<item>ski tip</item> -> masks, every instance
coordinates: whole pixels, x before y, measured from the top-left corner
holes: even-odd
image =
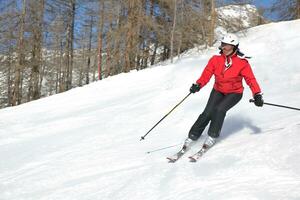
[[[193,162],[197,162],[197,160],[195,158],[191,157],[189,157],[190,160],[188,161]]]
[[[168,163],[175,163],[177,160],[167,157],[166,159],[168,160]]]

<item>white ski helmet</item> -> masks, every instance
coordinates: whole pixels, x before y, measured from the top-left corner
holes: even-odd
[[[223,43],[229,44],[237,47],[239,44],[239,40],[238,38],[235,34],[229,33],[224,36],[223,37],[221,41]]]

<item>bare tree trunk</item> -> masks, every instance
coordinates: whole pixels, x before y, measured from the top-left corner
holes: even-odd
[[[86,58],[85,57],[85,48],[83,44],[81,48],[82,52],[81,54],[82,58],[82,64],[80,64],[79,69],[79,73],[78,86],[82,87],[80,86],[82,86],[83,78],[84,77],[83,72],[84,64],[83,64]],[[83,37],[82,40],[83,41]],[[85,42],[81,42],[83,43]]]
[[[136,50],[136,45],[138,45],[138,35],[140,27],[139,23],[140,5],[140,0],[129,0],[128,3],[128,15],[127,24],[125,25],[125,29],[127,32],[126,37],[125,58],[125,66],[124,71],[128,73],[131,69],[135,69],[136,67],[136,63],[135,61],[137,53]]]
[[[13,92],[12,105],[15,106],[20,104],[21,103],[22,89],[22,71],[24,67],[25,58],[24,51],[24,29],[25,25],[26,7],[26,0],[23,0],[22,15],[21,13],[20,26],[18,42],[18,55],[16,67],[15,72],[15,76]]]
[[[91,62],[91,52],[92,36],[92,32],[94,20],[93,21],[93,16],[91,16],[90,23],[89,39],[88,44],[88,57],[87,62],[86,77],[86,84],[89,84],[90,80],[89,79],[90,68]]]
[[[106,43],[107,41],[106,50],[106,77],[111,76],[112,74],[112,63],[111,54],[112,38],[111,40],[112,36],[112,28],[113,18],[110,14],[109,19],[109,28],[110,26],[108,33],[107,32]]]
[[[103,35],[104,17],[104,0],[99,0],[99,8],[100,6],[99,13],[100,11],[99,15],[100,19],[98,37],[98,80],[102,80],[102,68],[103,70],[102,61],[102,57],[103,39]]]
[[[44,63],[45,63],[43,58],[42,55],[43,55],[42,52],[41,50],[41,68],[40,72],[39,85],[38,83],[39,87],[38,90],[41,98],[42,89],[43,85],[42,85],[45,74],[45,71],[46,67]]]
[[[55,93],[62,92],[65,90],[65,79],[66,71],[66,67],[63,66],[64,64],[63,42],[61,40],[60,42],[60,53],[59,66],[58,75],[59,73],[59,78],[58,91]]]
[[[72,10],[71,15],[71,33],[70,37],[71,39],[70,46],[71,44],[70,53],[70,58],[71,56],[70,65],[70,74],[68,84],[68,88],[66,89],[70,89],[72,88],[73,72],[74,56],[74,46],[73,48],[74,40],[74,35],[75,19],[75,14],[76,4],[76,0],[72,0],[71,5]]]
[[[31,97],[34,101],[35,100],[40,98],[40,86],[39,86],[41,74],[42,56],[42,41],[43,43],[42,33],[44,10],[44,0],[41,0],[37,2],[34,2],[34,4],[31,4],[33,19],[32,19],[34,24],[32,25],[33,29],[33,38],[32,63],[32,67],[31,76],[32,80],[31,86],[32,84],[32,91],[29,92],[29,96],[28,101],[30,101]]]
[[[156,55],[158,46],[158,42],[156,39],[154,46],[153,54],[151,58],[151,65],[154,65],[155,63]]]
[[[67,19],[68,17],[67,23],[66,40],[65,57],[65,61],[64,65],[65,65],[64,69],[62,71],[62,84],[60,84],[60,92],[63,92],[68,90],[72,88],[73,65],[73,56],[74,58],[73,51],[74,33],[75,13],[75,9],[76,3],[75,5],[75,0],[70,0],[67,5],[68,9]]]
[[[173,22],[171,34],[170,45],[170,51],[171,63],[173,63],[173,55],[174,41],[174,37],[176,25],[177,9],[177,0],[174,0],[174,11]]]
[[[8,87],[7,88],[7,105],[10,106],[12,105],[12,82],[11,78],[12,74],[11,75],[12,61],[12,52],[13,51],[9,50],[8,63],[8,67],[7,82]]]
[[[59,91],[58,89],[61,72],[60,72],[61,70],[59,69],[61,69],[59,53],[59,49],[57,52],[56,50],[56,57],[55,61],[56,67],[56,74],[55,89],[55,93],[58,93]],[[59,58],[59,62],[57,62],[58,59],[56,58]]]
[[[155,34],[154,40],[156,41],[153,41],[154,45],[154,48],[153,53],[151,57],[150,64],[153,65],[154,65],[156,57],[157,52],[158,44],[157,32],[153,33]],[[150,1],[151,5],[150,15],[153,20],[152,21],[153,24],[156,24],[157,23],[155,18],[154,11],[155,7],[154,9],[154,0],[152,0]]]
[[[296,7],[297,10],[297,19],[300,19],[300,0],[297,0],[297,6],[296,4],[297,8]]]
[[[94,53],[95,56],[94,57],[94,62],[92,66],[93,66],[93,82],[96,81],[96,75],[97,67],[97,49]]]
[[[138,70],[141,68],[146,68],[147,66],[147,62],[149,55],[148,41],[143,38],[146,38],[140,35],[142,27],[141,25],[142,23],[142,19],[145,18],[145,14],[143,5],[145,4],[144,0],[143,0],[139,3],[141,4],[137,4],[136,7],[137,10],[135,14],[136,21],[135,28],[135,41],[132,48],[133,48],[133,60],[136,60],[135,65],[135,69]],[[144,62],[141,63],[140,61],[141,53],[144,61]],[[143,27],[143,29],[147,29],[147,27]],[[140,45],[141,46],[142,44],[143,48],[141,49]]]
[[[210,23],[211,21],[210,26],[210,32],[208,44],[211,47],[213,45],[214,41],[214,37],[215,23],[216,18],[215,7],[215,0],[211,0],[211,18]]]
[[[168,59],[170,54],[170,50],[165,44],[163,47],[163,55],[160,60],[160,61],[164,61]]]
[[[181,27],[180,31],[179,38],[177,53],[178,57],[180,57],[182,43],[183,37],[182,39],[183,35],[183,31]],[[183,25],[184,21],[184,5],[183,0],[180,0],[180,6],[181,4],[180,9],[181,7],[180,16],[180,24]]]
[[[125,57],[125,65],[124,72],[129,72],[131,67],[130,58],[133,36],[133,24],[132,26],[133,20],[133,6],[134,2],[132,2],[129,0],[128,7],[128,21],[126,33],[126,40]]]

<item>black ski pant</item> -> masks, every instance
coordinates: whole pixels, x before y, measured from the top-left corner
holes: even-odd
[[[193,140],[197,140],[201,135],[205,128],[208,124],[210,122],[209,130],[208,131],[208,135],[214,138],[215,138],[219,137],[220,133],[226,114],[226,112],[234,106],[240,101],[242,97],[242,93],[234,93],[224,94],[214,89],[211,92],[209,99],[205,108],[203,112],[198,118],[194,124],[191,128],[189,134],[189,138]]]

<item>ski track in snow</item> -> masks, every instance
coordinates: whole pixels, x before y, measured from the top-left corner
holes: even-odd
[[[248,102],[252,95],[246,84],[243,100],[235,107],[229,111],[218,143],[211,149],[196,163],[188,163],[188,156],[196,152],[203,142],[203,136],[191,150],[175,163],[167,163],[166,157],[176,152],[180,145],[148,153],[150,151],[178,144],[184,140],[191,126],[202,111],[206,103],[213,84],[213,80],[197,94],[192,95],[146,137],[145,141],[138,141],[148,130],[187,94],[191,83],[199,77],[209,58],[217,52],[217,45],[213,48],[200,53],[193,49],[174,64],[158,66],[141,71],[118,75],[68,92],[0,111],[0,200],[141,200],[197,200],[201,199],[210,200],[220,199],[225,200],[300,200],[300,114],[296,111],[268,106],[258,108]],[[245,37],[241,34],[241,50],[254,58],[249,61],[263,90],[265,101],[299,107],[300,87],[300,66],[295,60],[299,54],[300,42],[300,20],[269,24],[249,29]]]

